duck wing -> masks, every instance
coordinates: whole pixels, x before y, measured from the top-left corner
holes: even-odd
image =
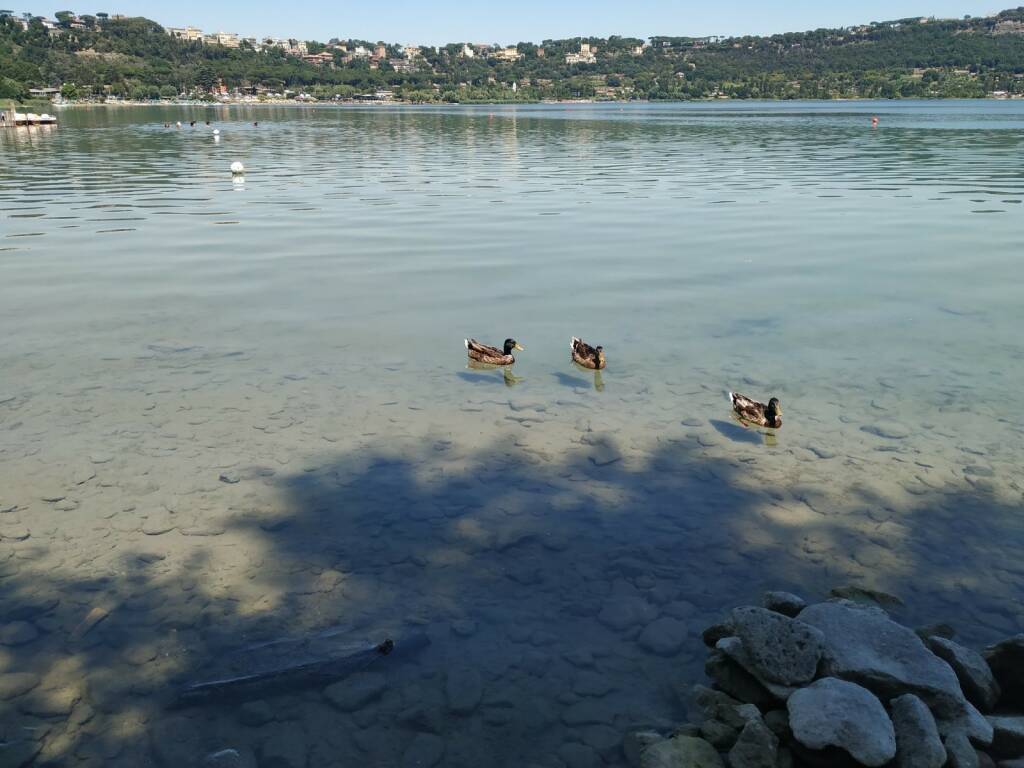
[[[475,354],[485,357],[504,357],[504,351],[492,346],[483,344],[474,339],[465,339],[465,345],[471,356]]]
[[[728,392],[729,398],[735,412],[741,418],[747,421],[763,426],[767,425],[767,415],[766,417],[767,406],[759,402],[738,393]]]
[[[572,337],[571,342],[571,349],[572,359],[578,364],[591,369],[600,369],[602,365],[598,355],[597,349],[591,346],[577,337]]]
[[[506,355],[503,350],[487,345],[483,344],[472,339],[466,339],[465,344],[468,351],[468,356],[471,360],[492,365],[506,366],[514,363],[515,359],[511,354]]]

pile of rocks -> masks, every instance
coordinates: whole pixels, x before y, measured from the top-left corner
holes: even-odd
[[[951,629],[942,625],[915,631],[893,621],[881,604],[887,596],[874,593],[872,603],[838,598],[810,606],[794,594],[767,593],[763,607],[737,607],[724,621],[705,630],[704,640],[711,650],[705,666],[714,687],[696,686],[692,696],[703,722],[684,725],[670,735],[640,730],[625,735],[624,750],[633,768],[798,768],[807,767],[982,768],[1024,768],[1024,716],[1012,712],[1024,710],[1024,635],[1015,636],[980,653],[954,642]]]

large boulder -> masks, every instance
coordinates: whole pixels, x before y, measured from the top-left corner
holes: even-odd
[[[1002,692],[1001,704],[1019,709],[1024,707],[1024,634],[1019,634],[986,649],[983,654]]]
[[[763,681],[788,686],[798,685],[811,682],[815,676],[824,647],[824,636],[821,631],[803,622],[766,609],[754,607],[742,607],[734,610],[731,616],[736,635],[740,639],[752,667],[749,671]]]
[[[642,751],[640,758],[640,768],[724,768],[724,763],[714,747],[702,739],[686,736],[678,736],[655,744]]]
[[[729,765],[733,768],[776,768],[779,743],[778,739],[761,720],[751,720],[745,726],[738,739],[729,752]]]
[[[792,694],[787,702],[793,736],[798,743],[811,750],[823,750],[833,747],[840,749],[859,763],[870,768],[878,768],[893,759],[896,754],[896,743],[893,725],[880,701],[870,691],[856,684],[835,678],[825,678]]]
[[[845,600],[837,600],[811,606],[800,613],[800,620],[820,630],[825,636],[825,649],[822,664],[822,674],[858,683],[886,699],[910,692],[921,697],[938,716],[955,717],[961,715],[966,702],[953,669],[928,649],[915,632],[891,620],[882,609]]]
[[[890,701],[890,710],[896,738],[897,752],[895,764],[896,768],[942,768],[946,761],[947,755],[938,731],[934,718],[925,703],[911,693]]]
[[[944,740],[951,734],[957,732],[962,732],[973,742],[984,747],[991,746],[993,739],[993,725],[974,706],[965,700],[961,712],[952,717],[937,719],[937,724],[940,734]]]
[[[755,679],[778,701],[785,701],[798,686],[785,685],[773,682],[766,678],[761,676],[759,667],[750,657],[742,641],[737,637],[731,637],[720,640],[716,648],[724,653]]]
[[[1016,716],[988,717],[993,727],[994,738],[993,736],[992,752],[996,757],[1005,758],[1017,758],[1024,757],[1024,717]]]
[[[933,636],[927,640],[930,649],[939,657],[947,662],[954,671],[964,694],[970,702],[984,712],[992,712],[1000,698],[1000,690],[988,664],[980,653],[965,647],[949,639]]]

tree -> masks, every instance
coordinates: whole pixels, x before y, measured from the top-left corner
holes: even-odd
[[[78,95],[78,89],[76,85],[72,83],[64,83],[61,87],[61,96],[66,99],[75,99]]]
[[[6,77],[0,77],[0,98],[23,100],[27,95],[27,89],[22,83]]]

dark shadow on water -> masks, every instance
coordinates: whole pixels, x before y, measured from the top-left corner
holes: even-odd
[[[579,388],[584,389],[588,389],[593,386],[593,382],[585,379],[579,376],[575,376],[560,372],[556,372],[552,374],[556,379],[560,385],[575,389]]]
[[[94,551],[81,551],[44,526],[0,552],[0,608],[7,621],[29,621],[25,642],[0,648],[0,672],[36,675],[6,682],[28,688],[0,703],[0,757],[27,756],[19,765],[192,766],[217,750],[236,749],[261,768],[399,764],[419,733],[442,739],[445,766],[545,766],[567,744],[589,744],[607,765],[625,765],[617,736],[634,725],[670,728],[683,714],[675,686],[700,680],[705,653],[698,632],[731,605],[756,601],[765,589],[786,589],[819,599],[831,585],[855,581],[902,596],[908,605],[896,617],[913,624],[950,620],[974,646],[1022,629],[1014,610],[1024,579],[1017,552],[1024,538],[1018,505],[998,500],[982,482],[939,485],[904,507],[884,498],[827,496],[793,478],[774,478],[769,462],[709,455],[696,441],[653,441],[639,459],[608,437],[582,432],[576,448],[556,456],[518,441],[525,429],[515,426],[469,456],[439,437],[403,445],[371,444],[284,476],[247,475],[227,516],[200,536],[176,530],[148,537],[133,530],[132,509],[94,523],[123,538],[116,569],[93,568]],[[338,625],[350,626],[353,639],[424,633],[431,644],[410,658],[385,658],[329,687],[316,681],[285,692],[261,692],[256,700],[172,708],[177,692],[238,648]],[[61,564],[42,574],[32,563],[50,547],[61,547]],[[108,614],[75,641],[71,634],[97,605]],[[644,628],[660,616],[668,644],[653,646]]]
[[[752,427],[746,428],[738,423],[712,419],[708,421],[718,433],[732,441],[757,445],[761,445],[765,444],[765,436],[761,434],[758,430]]]
[[[494,385],[504,383],[501,376],[487,373],[480,373],[464,371],[460,371],[456,375],[463,380],[471,383],[478,384]]]

